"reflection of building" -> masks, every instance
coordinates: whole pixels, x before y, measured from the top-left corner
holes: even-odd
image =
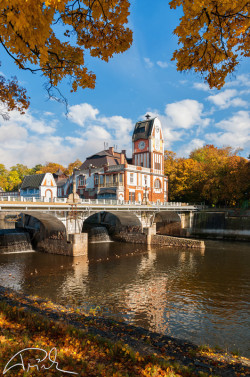
[[[44,199],[52,202],[53,198],[57,197],[57,186],[54,178],[52,174],[50,173],[46,173],[42,174],[38,174],[27,176],[25,176],[21,185],[20,190],[20,196],[25,197],[46,198]]]
[[[136,123],[132,137],[133,151],[132,160],[128,159],[124,150],[120,153],[116,152],[112,147],[88,157],[77,172],[75,172],[77,192],[81,198],[90,199],[113,199],[122,201],[141,202],[162,202],[167,201],[167,179],[164,175],[164,148],[163,133],[161,128],[161,124],[158,118],[149,119],[147,115],[147,119]],[[68,196],[72,192],[73,180],[72,175],[58,190],[58,195],[62,197]]]

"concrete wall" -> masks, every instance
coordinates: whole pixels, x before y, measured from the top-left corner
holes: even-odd
[[[0,214],[0,230],[3,229],[15,229],[15,223],[14,219],[18,216],[19,212],[9,212],[1,211]],[[13,222],[12,220],[13,218]]]
[[[29,234],[28,232],[20,232],[16,230],[12,229],[3,229],[5,230],[0,230],[0,252],[9,252],[7,253],[32,250],[32,247]]]
[[[224,210],[226,211],[205,211],[194,213],[193,225],[190,231],[192,237],[196,237],[218,239],[228,239],[248,241],[250,240],[250,213],[246,211],[241,213],[237,213],[237,211]]]

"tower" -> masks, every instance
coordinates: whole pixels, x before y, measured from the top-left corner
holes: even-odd
[[[153,169],[153,172],[160,174],[163,174],[164,168],[164,143],[163,134],[160,121],[157,117],[150,119],[148,114],[145,121],[140,121],[136,123],[132,139],[133,147],[133,152],[132,161],[134,165],[141,166],[147,168]]]
[[[163,134],[160,121],[157,117],[150,119],[150,115],[146,115],[146,120],[137,122],[135,126],[132,138],[133,153],[132,158],[132,163],[137,166],[138,174],[138,191],[141,186],[144,202],[150,202],[157,203],[167,201],[167,179],[164,175],[164,143]]]

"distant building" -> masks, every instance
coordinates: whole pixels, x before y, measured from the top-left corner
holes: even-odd
[[[63,173],[61,169],[57,169],[59,170],[55,173],[53,173],[53,176],[56,182],[57,188],[57,196],[60,197],[64,197],[64,187],[68,179],[68,176]]]
[[[156,203],[167,201],[168,195],[167,177],[164,176],[164,146],[163,133],[161,128],[161,124],[158,118],[148,119],[147,120],[136,123],[133,134],[132,141],[133,150],[132,159],[127,159],[125,149],[120,153],[116,152],[112,147],[97,153],[87,158],[78,171],[75,171],[77,192],[81,198],[90,199],[113,199],[122,201],[139,202],[143,203],[152,202]],[[66,197],[72,192],[73,182],[73,175],[67,179],[65,183],[57,181],[58,186],[58,196]]]
[[[20,196],[27,197],[43,198],[48,201],[53,201],[53,199],[57,197],[57,187],[56,182],[52,174],[50,173],[45,173],[43,174],[36,174],[28,176],[25,176],[21,185],[20,190]]]

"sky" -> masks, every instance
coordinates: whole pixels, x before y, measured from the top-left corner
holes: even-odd
[[[16,76],[22,86],[26,87],[31,104],[24,116],[15,111],[9,113],[9,120],[0,119],[0,162],[8,168],[18,163],[32,167],[39,163],[56,162],[65,166],[77,159],[84,161],[87,156],[104,149],[104,142],[116,147],[118,151],[126,148],[128,157],[131,157],[133,128],[136,122],[145,119],[146,113],[160,118],[164,134],[165,149],[172,150],[180,157],[187,157],[191,151],[207,144],[213,144],[218,147],[229,146],[242,149],[239,154],[246,158],[250,153],[250,113],[249,109],[250,87],[249,61],[243,60],[234,75],[228,78],[225,86],[220,91],[211,89],[197,73],[177,73],[175,62],[171,61],[172,54],[177,47],[177,38],[172,32],[178,24],[181,10],[170,10],[167,0],[158,0],[154,2],[147,0],[139,1],[133,0],[130,11],[129,24],[133,31],[133,45],[127,52],[114,56],[108,63],[86,56],[87,67],[97,75],[95,90],[86,89],[71,93],[66,79],[59,88],[68,99],[69,111],[67,116],[64,105],[49,99],[44,88],[45,81],[40,75],[18,70],[9,57],[0,48],[1,73],[7,77]]]

